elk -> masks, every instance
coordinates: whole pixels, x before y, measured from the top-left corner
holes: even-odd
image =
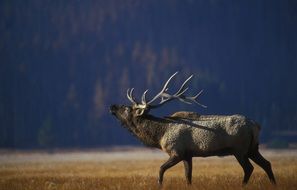
[[[148,146],[158,148],[165,152],[169,155],[169,159],[160,167],[158,183],[162,184],[165,171],[183,160],[185,171],[185,176],[188,184],[191,184],[192,178],[192,158],[195,157],[221,156],[234,155],[244,172],[243,185],[247,183],[253,171],[253,166],[248,159],[250,159],[263,168],[272,183],[276,183],[270,162],[265,159],[259,152],[259,137],[260,125],[254,121],[241,115],[232,115],[228,116],[216,115],[200,115],[194,112],[179,111],[165,118],[156,117],[149,114],[149,110],[157,108],[173,100],[178,100],[184,103],[189,104],[195,103],[203,107],[207,107],[197,101],[197,99],[201,94],[202,90],[194,96],[186,96],[185,92],[189,89],[186,85],[194,75],[192,75],[186,79],[176,93],[172,94],[168,92],[168,86],[172,78],[179,72],[176,72],[166,81],[161,91],[148,101],[146,95],[148,90],[144,91],[140,101],[136,101],[133,95],[134,88],[127,90],[127,97],[132,104],[131,106],[119,105],[114,105],[110,106],[110,111],[122,124],[126,128],[143,143]]]

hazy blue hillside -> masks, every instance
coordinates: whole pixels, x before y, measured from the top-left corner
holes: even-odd
[[[193,93],[205,89],[199,101],[207,105],[207,110],[196,106],[190,106],[175,102],[152,113],[162,116],[180,110],[191,110],[204,114],[244,114],[262,124],[262,143],[280,139],[280,131],[285,132],[288,141],[296,140],[297,118],[297,2],[290,0],[249,1],[193,0],[168,0],[136,1],[132,0],[70,1],[32,0],[26,1],[12,0],[0,1],[0,147],[24,148],[51,147],[88,147],[110,145],[139,144],[109,113],[109,106],[114,103],[127,104],[126,89],[134,86],[136,97],[140,96],[145,89],[150,88],[150,98],[160,89],[163,81],[176,71],[181,71],[172,87],[177,86],[191,73],[196,75],[191,84]]]

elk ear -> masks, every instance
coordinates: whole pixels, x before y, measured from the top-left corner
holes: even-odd
[[[143,115],[144,111],[144,109],[137,109],[135,113],[136,113],[136,116],[140,116]]]

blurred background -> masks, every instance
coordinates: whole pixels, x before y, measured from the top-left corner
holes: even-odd
[[[293,0],[234,1],[212,0],[156,0],[145,1],[129,0],[83,0],[62,1],[42,0],[0,0],[0,147],[16,149],[45,148],[84,148],[123,145],[140,145],[141,143],[125,130],[115,118],[109,114],[109,105],[114,104],[130,104],[126,97],[127,88],[135,87],[135,96],[139,98],[144,90],[149,88],[149,98],[158,92],[166,79],[177,70],[181,72],[171,84],[173,92],[189,74],[196,74],[190,85],[192,93],[205,89],[199,101],[208,106],[207,110],[195,105],[186,105],[178,102],[174,102],[152,111],[153,115],[163,116],[182,110],[194,111],[203,114],[243,114],[257,121],[262,125],[261,142],[276,147],[286,147],[297,142],[297,1]]]

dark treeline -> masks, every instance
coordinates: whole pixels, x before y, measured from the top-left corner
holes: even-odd
[[[148,96],[152,97],[159,89],[168,76],[176,71],[181,71],[175,82],[171,85],[173,89],[190,74],[197,74],[191,84],[193,94],[200,89],[206,90],[199,100],[209,108],[204,109],[194,105],[190,106],[175,102],[152,112],[161,116],[180,110],[190,110],[205,114],[243,114],[258,121],[262,126],[262,142],[268,142],[280,137],[276,134],[287,134],[288,140],[294,140],[297,126],[297,3],[291,0],[239,1],[204,0],[199,1],[187,0],[155,0],[151,1],[117,0],[86,1],[18,0],[0,1],[0,147],[15,148],[90,147],[111,145],[138,144],[136,140],[121,127],[109,113],[109,105],[115,103],[128,104],[125,91],[130,87],[135,87],[135,96],[139,97],[146,88],[150,89]]]

